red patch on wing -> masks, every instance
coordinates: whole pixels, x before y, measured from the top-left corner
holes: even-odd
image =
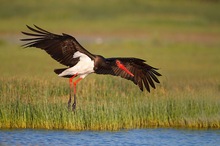
[[[123,70],[127,73],[132,76],[134,76],[122,63],[118,60],[116,60],[116,63],[119,68]]]

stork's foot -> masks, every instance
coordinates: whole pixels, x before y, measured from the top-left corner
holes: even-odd
[[[72,106],[72,111],[75,111],[76,107],[76,103],[73,103]]]
[[[74,94],[74,101],[72,105],[72,111],[75,111],[76,107],[76,94]]]
[[[74,94],[74,101],[72,105],[72,111],[75,111],[76,107],[76,94]],[[71,110],[71,104],[72,98],[71,94],[70,94],[68,102],[68,110]]]

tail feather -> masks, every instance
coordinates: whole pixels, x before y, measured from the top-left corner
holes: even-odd
[[[60,74],[65,70],[69,68],[63,68],[61,69],[54,69],[54,72],[59,75]]]
[[[60,69],[54,69],[54,72],[59,75],[64,71],[69,68],[62,68]],[[74,75],[65,75],[61,77],[67,78],[70,78]]]

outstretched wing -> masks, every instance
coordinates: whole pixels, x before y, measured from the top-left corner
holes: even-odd
[[[52,58],[64,65],[69,66],[74,66],[79,60],[79,58],[73,58],[74,53],[78,51],[85,54],[91,58],[92,60],[94,57],[94,55],[89,52],[80,45],[75,38],[67,34],[64,34],[60,35],[49,32],[35,25],[34,24],[35,28],[33,28],[27,25],[27,26],[32,32],[33,33],[23,32],[22,33],[28,36],[31,36],[32,38],[21,39],[21,41],[26,41],[27,43],[23,45],[25,48],[30,47],[34,47],[39,48],[46,51]]]
[[[156,88],[155,86],[155,82],[158,83],[160,83],[157,77],[157,76],[161,76],[161,74],[157,72],[158,69],[146,64],[144,60],[136,58],[107,58],[106,61],[107,64],[109,64],[110,68],[99,68],[99,69],[95,71],[95,73],[100,74],[110,74],[116,76],[121,76],[121,77],[132,81],[137,85],[139,86],[140,90],[144,91],[143,90],[143,84],[149,93],[150,91],[150,85],[152,88]],[[123,70],[118,67],[115,62],[118,60],[135,76],[132,76],[127,73]]]

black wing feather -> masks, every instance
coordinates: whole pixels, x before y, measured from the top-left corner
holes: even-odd
[[[160,83],[157,77],[162,75],[155,70],[159,70],[145,63],[145,60],[140,59],[136,58],[107,58],[106,61],[106,63],[111,67],[107,68],[103,67],[96,70],[95,73],[100,74],[110,74],[116,76],[120,76],[123,78],[130,80],[134,82],[134,84],[138,85],[141,91],[142,90],[143,92],[143,90],[144,85],[148,92],[150,92],[150,85],[152,88],[156,88],[154,82],[159,83]],[[124,71],[117,67],[115,62],[117,61],[115,60],[119,60],[130,72],[134,74],[134,76],[131,76]]]
[[[27,28],[31,30],[34,33],[25,32],[21,32],[24,34],[28,36],[30,36],[33,38],[29,38],[21,39],[21,41],[26,41],[27,43],[23,45],[25,48],[30,47],[34,47],[39,48],[46,51],[52,58],[64,65],[69,66],[74,66],[79,60],[79,58],[73,58],[74,53],[78,51],[85,54],[91,58],[92,59],[94,59],[95,56],[89,52],[80,45],[75,38],[69,35],[65,34],[60,35],[52,33],[41,28],[35,25],[33,26],[36,28],[33,28],[27,25]]]

